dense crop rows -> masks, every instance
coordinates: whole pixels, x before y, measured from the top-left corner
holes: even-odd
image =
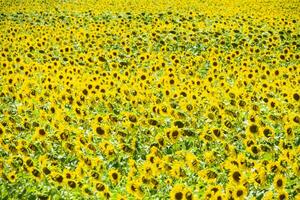
[[[23,3],[19,1],[1,1],[0,26],[0,199],[188,199],[299,199],[300,156],[300,86],[300,50],[299,1],[222,1],[172,1],[168,3],[161,1],[114,1],[87,1],[49,1],[47,5],[41,1],[29,1]]]

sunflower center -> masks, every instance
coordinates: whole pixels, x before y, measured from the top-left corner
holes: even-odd
[[[175,195],[175,199],[180,200],[184,197],[183,196],[182,192],[177,192]]]
[[[96,130],[96,131],[99,135],[103,135],[105,132],[101,127],[97,127]]]
[[[242,190],[238,190],[237,193],[238,198],[239,197],[243,195],[243,191]]]
[[[240,180],[240,176],[242,175],[238,172],[234,172],[233,175],[233,179],[237,182],[241,181]]]
[[[112,176],[115,181],[118,177],[118,174],[117,173],[113,173]]]
[[[280,187],[283,185],[283,182],[280,178],[277,182],[277,186]]]
[[[258,128],[257,125],[251,125],[250,128],[250,132],[253,133],[257,133],[258,132]]]

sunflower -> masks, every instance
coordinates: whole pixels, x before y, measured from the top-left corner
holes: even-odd
[[[127,192],[132,195],[137,199],[142,199],[144,194],[143,195],[143,191],[141,187],[142,184],[141,184],[140,180],[136,179],[137,180],[131,180],[127,182],[126,187]]]
[[[289,197],[288,192],[283,189],[278,191],[277,192],[277,196],[279,200],[285,200],[289,199]]]
[[[186,164],[187,162],[188,167],[194,171],[198,171],[197,170],[199,166],[199,162],[196,156],[192,153],[188,152],[185,156]]]
[[[230,169],[229,178],[230,182],[233,184],[237,185],[241,185],[243,184],[245,180],[244,181],[244,177],[243,173],[240,168],[234,167]]]
[[[267,138],[273,138],[274,137],[274,133],[272,129],[270,127],[266,127],[262,129],[264,130],[262,131],[264,136]]]
[[[198,176],[202,177],[203,181],[204,181],[210,184],[214,184],[217,181],[218,175],[213,168],[209,169],[211,168],[206,168],[204,169],[203,169],[199,171],[198,170],[198,174],[197,172]]]
[[[169,139],[173,142],[176,142],[181,136],[181,131],[177,128],[173,127],[173,128],[167,130],[166,134]]]
[[[184,168],[183,170],[184,163],[179,161],[174,161],[176,162],[173,162],[171,167],[170,174],[172,177],[177,178],[177,179],[181,177],[185,177],[186,175]]]
[[[154,159],[153,162],[153,163],[149,161],[145,162],[144,163],[141,170],[142,170],[142,174],[149,178],[150,178],[156,174],[157,174],[157,170],[154,163]]]
[[[170,199],[173,200],[181,200],[185,199],[185,194],[186,196],[185,191],[186,193],[185,189],[185,186],[182,184],[176,184],[172,189],[170,192]]]
[[[75,172],[72,171],[68,169],[64,169],[62,175],[63,173],[63,177],[66,179],[74,179],[75,177]]]
[[[214,198],[212,199],[221,200],[226,199],[226,198],[225,194],[220,191],[216,192],[213,196]]]
[[[25,157],[24,159],[26,166],[27,170],[31,172],[33,170],[34,166],[34,160],[33,159],[29,157]]]
[[[277,161],[272,161],[268,163],[267,167],[268,171],[272,172],[273,173],[277,173],[282,171],[282,167],[281,167],[279,162]]]
[[[195,199],[195,198],[191,189],[187,187],[186,186],[184,193],[185,193],[184,197],[186,198],[183,198],[187,200],[191,200]]]
[[[295,134],[294,132],[294,128],[288,124],[286,124],[285,127],[285,135],[287,139],[293,139]]]
[[[166,144],[166,138],[163,134],[159,133],[155,136],[156,143],[157,142],[160,147],[164,147]]]
[[[95,188],[95,190],[102,193],[106,191],[107,191],[108,188],[104,183],[100,182],[94,182],[93,184]]]
[[[32,138],[33,141],[38,140],[44,140],[46,138],[47,134],[46,130],[42,128],[37,128],[39,129],[36,129],[34,134]]]
[[[14,171],[12,171],[8,173],[7,176],[8,180],[11,182],[15,182],[17,178],[16,172]]]
[[[280,174],[278,174],[274,177],[273,184],[276,190],[281,190],[285,188],[286,180],[284,176]]]
[[[43,166],[46,165],[47,161],[48,161],[47,158],[48,160],[47,155],[41,155],[38,160],[39,160],[39,164]]]
[[[99,136],[103,138],[107,138],[109,136],[108,132],[109,134],[109,126],[101,124],[101,125],[94,124],[92,127],[93,131],[98,135],[96,136]]]
[[[56,183],[60,185],[63,184],[64,178],[65,177],[61,176],[63,175],[57,172],[52,172],[54,173],[51,173],[52,180]]]
[[[246,187],[245,187],[241,185],[240,185],[236,187],[233,193],[233,195],[235,198],[236,199],[245,199],[245,198],[247,195],[247,191]]]
[[[253,134],[257,134],[257,136],[260,132],[260,128],[257,124],[253,123],[249,125],[248,129],[249,133]]]
[[[263,194],[262,200],[272,200],[273,198],[273,192],[271,191],[267,191],[267,192]]]
[[[112,170],[109,170],[109,177],[111,181],[114,185],[118,184],[119,180],[120,182],[121,177],[120,172],[119,174],[118,170],[114,169],[110,169]]]
[[[204,154],[204,158],[206,162],[206,163],[210,164],[208,163],[212,163],[216,160],[215,153],[216,152],[210,151],[205,151]]]
[[[31,173],[37,181],[40,181],[42,178],[42,173],[38,170],[39,169],[33,168],[31,172]]]
[[[83,195],[87,195],[85,196],[87,197],[93,194],[93,192],[88,184],[84,184],[80,189]],[[101,197],[103,195],[101,192]]]

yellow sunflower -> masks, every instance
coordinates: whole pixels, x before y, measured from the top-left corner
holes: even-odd
[[[109,170],[109,176],[111,181],[114,185],[118,184],[119,180],[120,182],[121,177],[120,172],[119,174],[118,170],[114,169],[110,169],[112,170]]]

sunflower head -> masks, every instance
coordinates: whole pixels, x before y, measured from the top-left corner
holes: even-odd
[[[114,169],[111,169],[109,172],[109,176],[112,183],[115,184],[116,184],[120,181],[121,177],[120,172],[119,174],[118,170]]]

